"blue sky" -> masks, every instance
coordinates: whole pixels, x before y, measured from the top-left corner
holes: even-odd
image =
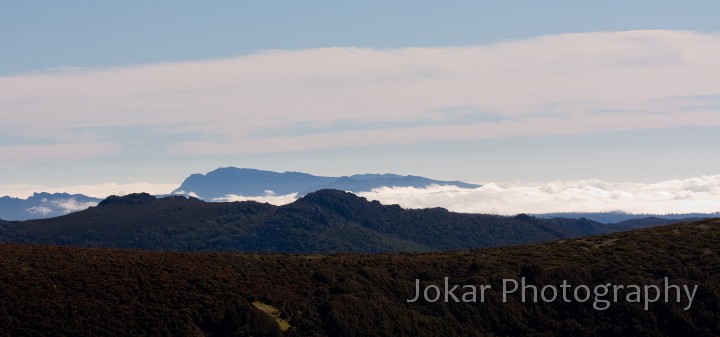
[[[270,49],[299,49],[346,46],[380,48],[454,46],[476,45],[536,36],[566,33],[652,29],[690,30],[714,32],[718,30],[717,15],[720,5],[715,1],[468,1],[271,1],[109,1],[17,1],[4,3],[0,12],[0,40],[3,46],[0,74],[12,74],[66,66],[101,67],[230,57]]]
[[[32,190],[66,188],[103,194],[101,187],[129,192],[138,189],[169,190],[189,174],[230,166],[333,175],[389,172],[477,182],[537,182],[599,179],[603,181],[647,183],[720,174],[715,148],[720,142],[720,63],[720,4],[716,1],[593,1],[211,1],[72,1],[54,2],[24,1],[3,3],[0,13],[0,156],[0,195],[23,195]]]

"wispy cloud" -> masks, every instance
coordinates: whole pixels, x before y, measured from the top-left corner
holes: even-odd
[[[97,205],[97,202],[80,202],[74,198],[70,198],[66,199],[60,199],[49,201],[52,205],[61,210],[62,213],[67,213],[74,212],[86,209],[93,206]]]
[[[238,58],[105,69],[66,69],[0,78],[0,103],[4,126],[26,135],[45,135],[49,143],[28,148],[15,146],[0,148],[4,160],[32,162],[56,153],[83,158],[121,150],[122,135],[83,135],[74,130],[106,127],[143,126],[154,129],[160,140],[170,133],[186,135],[174,138],[163,150],[173,155],[222,155],[351,147],[361,145],[391,145],[424,142],[596,133],[687,126],[720,126],[716,100],[701,103],[691,97],[715,97],[720,94],[720,34],[656,30],[555,35],[483,46],[447,48],[409,48],[382,50],[355,48],[330,48],[290,51],[270,51]]]
[[[32,214],[36,214],[45,215],[52,213],[53,211],[52,209],[48,207],[43,205],[44,206],[35,206],[27,209],[26,211]]]
[[[26,211],[33,214],[47,215],[54,212],[58,212],[64,214],[83,210],[96,205],[99,203],[93,201],[85,202],[81,202],[73,198],[68,198],[66,199],[59,199],[51,200],[43,199],[41,205],[28,208]]]
[[[54,144],[29,144],[7,145],[0,145],[0,155],[3,159],[0,163],[0,167],[19,164],[33,164],[43,162],[62,162],[72,160],[78,160],[95,157],[114,155],[121,151],[122,145],[112,142],[103,142],[101,143],[76,143]]]

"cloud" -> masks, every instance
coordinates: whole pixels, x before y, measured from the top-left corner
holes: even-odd
[[[95,202],[80,202],[73,198],[63,199],[52,200],[50,203],[54,206],[60,209],[62,213],[69,213],[78,211],[86,209],[90,207],[95,206],[99,203]]]
[[[45,198],[41,199],[42,205],[32,207],[27,209],[26,211],[33,214],[47,215],[54,212],[59,212],[64,214],[84,210],[92,206],[96,206],[99,202],[80,202],[74,198],[49,200]]]
[[[450,185],[432,185],[426,188],[404,187],[384,187],[357,194],[370,200],[377,200],[385,205],[398,204],[405,208],[443,207],[456,212],[512,215],[522,213],[585,212],[607,212],[620,211],[637,214],[694,213],[692,212],[711,213],[720,212],[720,175],[706,175],[692,178],[669,180],[651,183],[611,182],[599,180],[556,181],[528,184],[497,182],[484,182],[480,188],[468,189]],[[278,205],[283,205],[296,201],[297,193],[279,196],[267,192],[265,196],[251,197],[232,195],[212,200],[218,202],[253,200]]]
[[[656,214],[700,212],[711,213],[720,211],[720,175],[713,175],[684,179],[663,181],[654,183],[616,183],[597,180],[560,181],[530,184],[518,184],[486,182],[478,189],[463,189],[452,186],[433,186],[426,188],[398,187],[386,187],[358,194],[371,200],[377,200],[385,204],[398,204],[407,208],[443,207],[457,212],[484,213],[511,215],[521,213],[580,212],[601,212],[622,211],[630,213],[649,213]]]
[[[168,194],[173,190],[177,188],[177,184],[151,183],[144,182],[126,183],[119,183],[110,182],[106,183],[62,186],[51,186],[27,184],[18,184],[0,185],[0,189],[3,195],[20,198],[26,198],[32,195],[36,192],[61,193],[79,194],[99,198],[104,198],[111,195],[123,195],[144,192],[152,194]],[[54,205],[66,209],[71,209],[74,207],[82,207],[82,203],[75,205],[70,202],[62,205]]]
[[[32,164],[51,161],[57,163],[72,160],[80,160],[95,157],[112,155],[121,151],[121,146],[113,142],[106,142],[102,143],[79,143],[57,144],[31,144],[9,145],[0,145],[0,155],[3,159],[0,163],[0,167],[10,165],[15,165],[19,163],[26,164]]]
[[[357,194],[370,200],[377,200],[384,204],[398,204],[405,208],[443,207],[456,212],[512,215],[522,213],[581,212],[604,212],[621,211],[638,214],[645,213],[657,214],[701,212],[712,213],[720,211],[720,175],[707,175],[692,178],[669,180],[651,183],[611,182],[600,180],[555,181],[538,183],[528,183],[484,182],[480,188],[468,189],[450,185],[432,185],[426,188],[402,187],[384,187]],[[98,196],[114,194],[122,195],[133,192],[165,193],[176,186],[168,184],[150,184],[146,183],[126,184],[109,183],[83,186],[36,189],[26,184],[14,191],[24,190],[35,191],[63,192],[65,188],[70,192]],[[290,204],[298,198],[298,193],[277,195],[272,191],[266,191],[265,195],[250,197],[231,194],[211,201],[218,202],[245,201],[250,200],[277,205]],[[44,205],[27,210],[33,213],[47,214],[58,208],[65,213],[82,210],[96,203],[83,203],[71,198],[48,202]]]
[[[53,210],[46,206],[33,206],[35,207],[28,208],[26,211],[33,214],[37,214],[46,215],[53,212]]]
[[[53,152],[72,156],[78,147],[85,156],[98,156],[109,149],[93,150],[92,144],[124,144],[122,136],[78,131],[106,127],[147,127],[161,139],[172,138],[163,150],[172,155],[227,156],[252,153],[296,151],[375,145],[413,144],[423,142],[583,134],[690,126],[720,126],[717,99],[704,103],[694,98],[720,96],[720,35],[683,31],[650,30],[553,35],[482,46],[396,49],[334,48],[270,51],[228,59],[158,64],[122,68],[53,70],[0,78],[0,109],[3,113],[3,126],[23,136],[43,136],[47,143],[28,153],[18,146],[0,150],[7,160],[39,161]],[[126,151],[121,147],[108,150]]]
[[[216,198],[211,201],[216,202],[224,202],[247,201],[256,201],[262,203],[269,203],[275,205],[283,205],[288,204],[293,202],[297,199],[298,193],[293,193],[285,195],[277,195],[272,191],[265,191],[265,195],[259,196],[249,197],[231,194],[227,195],[222,198]]]

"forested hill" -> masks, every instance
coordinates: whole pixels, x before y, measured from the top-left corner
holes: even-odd
[[[524,215],[509,217],[490,215],[454,213],[441,208],[423,209],[404,209],[396,205],[386,205],[337,190],[321,190],[307,195],[288,205],[276,206],[254,202],[211,203],[192,198],[173,196],[159,199],[147,194],[133,194],[122,197],[111,196],[95,207],[63,216],[47,219],[0,223],[0,242],[20,242],[93,247],[131,248],[159,250],[192,251],[290,252],[299,253],[355,252],[416,252],[467,249],[547,241],[670,223],[659,218],[613,224],[602,224],[584,219],[539,219]]]
[[[720,336],[720,221],[716,219],[540,244],[466,251],[414,254],[353,254],[315,255],[151,252],[24,245],[0,245],[0,336],[386,336]],[[662,299],[648,304],[628,301],[624,294],[616,302],[610,295],[587,300],[523,302],[517,292],[502,300],[503,279],[522,280],[532,285],[559,287],[565,280],[574,287],[605,285],[662,286],[666,279],[674,285],[696,288],[692,304],[684,297],[679,301]],[[408,301],[414,297],[417,278],[425,285],[491,285],[483,302]],[[603,310],[595,309],[596,299],[613,301]]]

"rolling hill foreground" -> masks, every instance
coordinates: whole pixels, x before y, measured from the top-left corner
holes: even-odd
[[[524,215],[510,217],[491,215],[454,213],[441,208],[423,209],[404,209],[396,205],[384,205],[349,193],[336,190],[321,190],[309,194],[288,205],[276,206],[249,201],[218,203],[178,196],[159,198],[146,194],[133,194],[122,197],[109,197],[95,207],[55,218],[14,222],[0,222],[0,242],[13,243],[31,243],[94,247],[184,251],[223,251],[313,253],[358,252],[370,253],[387,252],[421,252],[478,248],[540,242],[667,224],[673,221],[654,218],[639,219],[613,224],[604,224],[584,219],[540,219]]]
[[[358,255],[354,254],[316,255],[152,252],[11,244],[0,245],[0,336],[150,335],[155,336],[564,336],[719,336],[720,328],[720,220],[714,219],[611,234],[528,245],[435,253]],[[552,301],[522,302],[520,293],[510,293],[503,302],[504,281],[524,279],[528,284],[559,289],[566,282],[576,289],[607,284],[656,288],[661,293],[646,292],[634,299],[621,290],[618,299],[595,294],[582,302],[582,293],[565,301],[561,296]],[[422,286],[489,286],[481,301],[467,302],[419,300],[411,303],[418,279]],[[662,287],[670,284],[679,287],[666,298]],[[685,289],[694,289],[692,300],[685,296]]]

